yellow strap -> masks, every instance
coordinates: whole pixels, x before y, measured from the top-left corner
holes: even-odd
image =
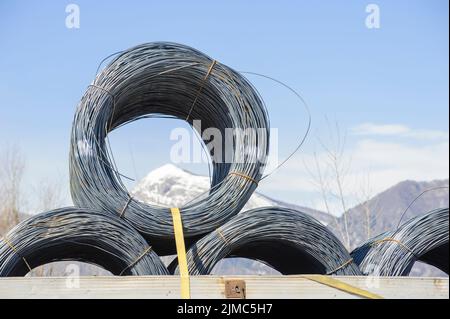
[[[174,231],[175,235],[176,246],[178,259],[179,270],[181,282],[181,299],[190,299],[190,281],[188,268],[187,263],[186,251],[185,247],[183,231],[181,216],[179,208],[170,208],[173,220]]]
[[[383,297],[379,295],[370,292],[348,284],[333,278],[329,276],[319,275],[302,275],[302,277],[315,282],[337,289],[357,296],[369,299],[383,299]]]

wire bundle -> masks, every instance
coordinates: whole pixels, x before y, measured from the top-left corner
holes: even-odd
[[[161,117],[181,119],[193,125],[200,135],[204,132],[193,124],[193,119],[201,120],[201,128],[217,128],[225,139],[228,128],[245,130],[258,129],[258,134],[236,134],[232,140],[232,149],[225,150],[225,143],[221,144],[222,151],[211,154],[213,173],[210,193],[180,207],[182,212],[184,233],[187,243],[217,228],[240,211],[252,194],[261,178],[268,151],[269,135],[269,123],[265,106],[256,91],[244,77],[230,68],[213,60],[197,50],[179,44],[160,42],[140,45],[123,52],[100,72],[81,100],[74,117],[71,140],[70,159],[71,192],[74,203],[81,207],[90,207],[119,215],[133,225],[154,247],[159,254],[169,254],[175,251],[172,217],[168,209],[135,200],[127,191],[121,180],[107,146],[107,134],[118,127],[142,118]]]
[[[164,275],[169,274],[160,259],[143,238],[127,223],[114,216],[101,212],[76,208],[62,208],[33,216],[17,225],[5,237],[0,240],[0,276],[23,276],[35,267],[55,261],[69,260],[85,262],[97,265],[116,275]]]
[[[353,262],[348,252],[340,242],[323,224],[306,214],[292,209],[277,207],[265,207],[247,211],[239,214],[222,226],[209,234],[191,246],[187,253],[189,272],[194,275],[205,275],[210,274],[216,264],[224,258],[233,257],[242,257],[259,261],[275,269],[284,275],[293,274],[312,274],[361,275],[359,269]],[[176,267],[174,262],[171,269]]]
[[[411,219],[405,223],[395,231],[385,233],[375,237],[354,250],[351,254],[363,273],[367,275],[392,276],[407,276],[410,272],[416,260],[435,266],[448,274],[449,270],[449,208],[433,210],[425,215]]]

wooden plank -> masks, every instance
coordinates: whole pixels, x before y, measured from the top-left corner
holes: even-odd
[[[0,298],[180,298],[180,281],[178,277],[172,276],[144,276],[142,277],[81,277],[77,278],[63,277],[56,277],[0,278]],[[246,295],[248,299],[261,298],[298,298],[302,299],[311,298],[359,298],[346,292],[335,289],[299,276],[196,276],[191,278],[191,294],[193,299],[202,298],[224,298],[224,291],[225,281],[236,279],[246,281]],[[385,298],[449,298],[449,278],[423,278],[401,277],[390,278],[348,277],[335,276],[334,278],[354,286],[380,295]]]

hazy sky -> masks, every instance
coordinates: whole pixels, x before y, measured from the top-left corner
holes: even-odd
[[[145,42],[166,40],[187,44],[238,70],[258,72],[281,80],[300,92],[311,107],[313,122],[312,133],[303,149],[284,168],[261,184],[261,192],[275,198],[321,208],[321,200],[304,167],[305,162],[310,165],[314,150],[321,159],[324,155],[318,144],[318,137],[326,141],[330,132],[324,117],[337,122],[348,135],[346,153],[353,160],[346,190],[350,197],[358,187],[361,177],[370,172],[370,183],[375,193],[405,179],[426,180],[448,177],[449,76],[448,71],[448,1],[243,1],[104,1],[4,1],[0,3],[0,149],[12,145],[19,145],[26,159],[27,167],[24,189],[32,194],[42,181],[60,181],[66,203],[70,203],[68,192],[68,153],[71,124],[75,108],[87,86],[93,79],[98,63],[109,54]],[[177,121],[145,120],[127,126],[111,134],[112,147],[120,169],[125,174],[138,179],[170,160],[169,151],[174,142],[169,140],[170,131],[181,123]],[[286,156],[293,147],[306,126],[306,114],[290,92],[269,81],[249,76],[266,101],[273,126],[279,129],[279,155]],[[380,7],[380,29],[370,29],[365,26],[366,7],[371,2]],[[80,29],[67,29],[65,8],[71,2],[80,7]],[[189,166],[190,170],[202,173],[208,172],[205,165]]]

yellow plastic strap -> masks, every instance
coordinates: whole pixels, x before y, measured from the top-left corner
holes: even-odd
[[[190,299],[190,282],[186,253],[181,216],[179,208],[170,208],[173,220],[174,231],[175,235],[176,246],[178,259],[179,270],[181,282],[181,299]]]
[[[328,276],[320,275],[302,275],[302,277],[315,282],[337,289],[357,296],[369,299],[383,299],[383,297],[379,295],[370,292],[348,284]]]

